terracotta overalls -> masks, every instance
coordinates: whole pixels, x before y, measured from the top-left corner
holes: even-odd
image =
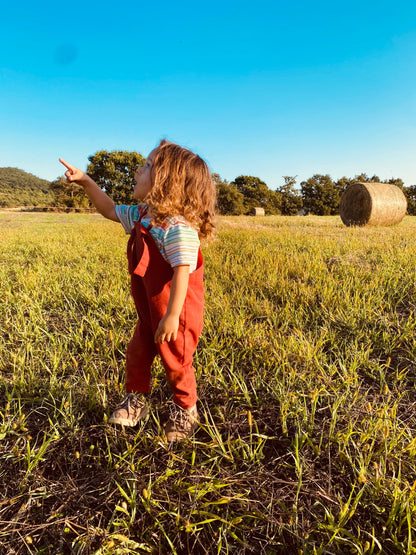
[[[202,331],[204,300],[203,275],[203,257],[199,248],[197,269],[189,275],[189,283],[186,297],[180,318],[177,340],[161,343],[154,342],[154,336],[161,318],[165,315],[169,299],[173,269],[161,254],[154,240],[144,226],[139,222],[135,222],[135,226],[131,233],[127,249],[132,294],[139,317],[133,336],[128,346],[126,356],[126,392],[149,393],[151,386],[151,367],[156,354],[160,355],[173,395],[173,401],[184,409],[188,409],[194,406],[197,400],[195,373],[192,363],[199,337]]]

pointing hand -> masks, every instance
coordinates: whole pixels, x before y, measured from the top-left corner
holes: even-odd
[[[75,167],[63,160],[63,159],[59,158],[59,161],[68,169],[65,173],[68,182],[77,182],[81,183],[85,179],[86,175],[83,171]]]

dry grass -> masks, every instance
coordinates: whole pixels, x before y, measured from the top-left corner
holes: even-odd
[[[205,328],[196,360],[203,424],[193,440],[171,449],[160,434],[169,395],[160,363],[155,365],[151,417],[136,429],[116,429],[105,424],[107,416],[122,394],[125,349],[136,318],[130,297],[124,250],[127,241],[119,225],[89,215],[0,213],[1,250],[0,311],[1,340],[0,417],[0,553],[106,554],[131,553],[367,553],[399,554],[415,552],[416,479],[415,378],[416,219],[408,217],[396,228],[345,228],[337,217],[309,217],[219,218],[217,242],[205,245],[207,303]]]

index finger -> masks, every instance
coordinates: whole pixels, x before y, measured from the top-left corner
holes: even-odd
[[[66,168],[70,170],[74,170],[76,168],[62,159],[60,157],[59,160]]]

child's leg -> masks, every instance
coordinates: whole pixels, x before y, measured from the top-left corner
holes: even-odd
[[[149,393],[151,386],[151,367],[157,352],[152,329],[139,319],[132,338],[128,346],[126,354],[126,392],[134,392]]]

